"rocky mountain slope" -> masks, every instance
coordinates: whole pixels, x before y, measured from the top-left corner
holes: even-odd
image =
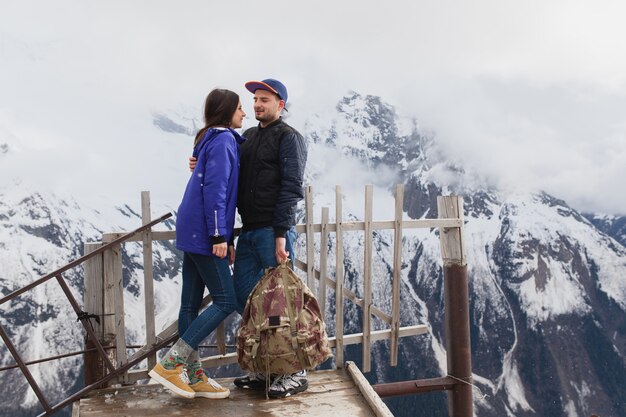
[[[437,146],[436,135],[423,132],[416,120],[399,117],[393,107],[379,98],[350,92],[325,114],[312,115],[300,129],[307,139],[310,149],[305,182],[314,186],[316,214],[320,206],[334,207],[334,185],[342,185],[345,193],[344,218],[362,218],[364,184],[375,184],[374,218],[384,220],[393,218],[393,184],[405,183],[405,217],[414,219],[436,217],[436,196],[444,194],[464,195],[470,292],[475,406],[476,417],[526,416],[559,417],[587,417],[593,413],[605,417],[626,416],[626,395],[622,388],[626,383],[626,280],[626,251],[623,238],[623,218],[582,215],[555,196],[493,189],[454,161],[450,162]],[[131,230],[141,225],[132,203],[94,208],[66,196],[51,195],[33,187],[20,187],[10,184],[0,189],[0,289],[4,295],[79,256],[83,241],[97,239],[102,231]],[[437,230],[405,231],[403,242],[402,285],[402,326],[428,323],[430,334],[400,340],[400,367],[390,368],[387,342],[374,343],[372,371],[367,376],[372,383],[442,376],[446,374],[443,323],[443,280]],[[49,283],[45,288],[1,307],[0,320],[29,359],[80,348],[81,337],[68,306],[61,305],[59,290]],[[180,273],[179,254],[170,246],[158,246],[155,253],[158,326],[162,326],[175,315]],[[133,339],[141,339],[141,255],[138,247],[128,245],[125,263],[126,302]],[[374,234],[374,304],[390,312],[391,232],[381,231]],[[36,366],[35,376],[58,397],[80,381],[80,359],[64,359],[59,367]],[[447,415],[446,394],[438,393],[386,399],[396,416],[409,415],[418,407],[431,415]],[[352,232],[344,237],[346,286],[361,294],[363,259],[362,237]],[[36,401],[14,370],[0,373],[3,386],[10,390],[9,415],[32,415]],[[155,114],[155,127],[182,136],[193,132],[194,119]],[[360,332],[360,309],[346,302],[345,332]],[[80,270],[67,276],[79,300],[82,286]],[[350,346],[346,358],[360,363],[360,346]],[[11,158],[11,146],[0,139],[0,158]],[[62,318],[69,325],[60,332],[52,323]],[[2,365],[10,362],[5,349],[0,347]],[[334,295],[329,291],[329,313],[333,313]],[[333,256],[335,240],[331,238],[329,249]],[[334,334],[334,323],[329,320],[329,334]],[[381,329],[382,323],[374,320],[374,326]]]

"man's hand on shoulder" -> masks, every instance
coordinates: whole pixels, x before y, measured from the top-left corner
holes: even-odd
[[[193,157],[189,157],[189,168],[191,172],[193,172],[197,164],[197,158]]]

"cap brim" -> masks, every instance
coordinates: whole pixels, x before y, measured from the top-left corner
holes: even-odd
[[[253,93],[257,90],[260,89],[272,92],[280,97],[280,94],[273,88],[267,84],[261,81],[250,81],[246,83],[245,84],[246,89],[252,93]]]

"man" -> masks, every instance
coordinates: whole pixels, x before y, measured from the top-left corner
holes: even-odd
[[[294,257],[293,244],[295,237],[296,205],[303,197],[303,178],[307,155],[306,142],[296,130],[285,123],[280,116],[288,98],[287,90],[282,83],[274,79],[266,79],[262,81],[251,81],[245,84],[246,88],[254,94],[254,114],[260,125],[244,131],[245,142],[241,146],[240,176],[237,207],[242,219],[242,232],[238,238],[234,270],[234,277],[239,313],[243,312],[248,296],[267,268]],[[270,397],[278,398],[288,396],[306,390],[308,385],[304,371],[293,375],[285,375],[275,378],[268,391]],[[253,374],[235,380],[235,385],[241,388],[265,389],[265,375]]]
[[[287,89],[279,80],[266,79],[262,81],[250,81],[244,85],[254,96],[254,107],[255,117],[259,122],[258,126],[246,130],[243,135],[247,139],[241,146],[239,182],[237,207],[242,220],[242,231],[238,239],[234,269],[234,281],[237,298],[237,311],[242,314],[248,297],[266,269],[294,257],[293,245],[295,238],[296,208],[298,201],[303,198],[303,178],[307,155],[306,143],[301,135],[282,120],[281,115],[288,98]],[[306,371],[274,377],[267,394],[273,398],[287,397],[307,389]],[[245,389],[264,390],[266,386],[266,375],[257,373],[234,379],[237,387]]]

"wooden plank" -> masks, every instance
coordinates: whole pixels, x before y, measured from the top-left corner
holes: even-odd
[[[418,219],[416,220],[404,220],[402,225],[403,229],[408,229],[448,227],[459,227],[460,223],[458,219]],[[175,240],[175,231],[152,231],[153,241]],[[364,230],[364,221],[353,221],[351,222],[345,222],[342,224],[344,231],[360,231]],[[378,230],[393,229],[395,221],[390,220],[388,221],[372,221],[371,226],[373,230]],[[110,232],[102,234],[102,243],[108,243],[127,234],[123,232]],[[306,233],[306,223],[295,225],[296,233]],[[321,224],[313,224],[311,231],[318,234],[321,230]],[[128,242],[138,242],[144,239],[140,234],[129,239]],[[328,224],[328,233],[336,232],[336,224]],[[235,231],[236,235],[240,229],[236,227]]]
[[[314,275],[313,271],[314,267],[314,235],[312,226],[314,221],[313,214],[313,191],[311,186],[307,186],[305,190],[305,199],[306,233],[306,241],[307,271],[306,269],[307,277],[307,285],[313,292],[315,295],[314,280]]]
[[[449,227],[460,227],[463,223],[462,221],[456,218],[441,218],[437,219],[431,219],[409,220],[403,220],[402,225],[403,229],[424,228]]]
[[[80,417],[80,401],[77,401],[72,404],[72,410],[71,417]]]
[[[343,293],[344,271],[344,257],[343,242],[342,221],[343,223],[342,204],[343,198],[340,186],[336,186],[336,246],[335,289],[336,313],[335,334],[336,340],[335,359],[337,368],[343,368],[344,354],[343,334],[344,320]]]
[[[409,229],[449,227],[460,227],[460,221],[454,217],[447,219],[428,219],[404,220],[402,224],[403,229]],[[153,241],[175,240],[175,231],[152,231]],[[351,222],[344,222],[342,225],[344,231],[360,231],[364,230],[364,221],[353,221]],[[395,221],[390,220],[388,221],[372,221],[371,226],[373,230],[385,230],[394,228]],[[102,234],[102,243],[108,243],[127,234],[123,232],[110,232]],[[306,224],[298,224],[295,227],[297,233],[306,233]],[[313,224],[311,231],[318,234],[321,230],[321,224]],[[142,236],[138,235],[129,239],[128,242],[138,242],[143,240]],[[336,232],[336,224],[328,224],[328,233]],[[236,235],[240,229],[236,227],[235,231]]]
[[[146,331],[146,346],[154,346],[156,333],[155,328],[154,295],[153,268],[153,258],[152,233],[149,228],[143,235],[143,252],[144,274],[144,300]],[[150,195],[149,191],[142,191],[141,195],[142,217],[142,226],[151,222]],[[156,365],[156,352],[147,358],[148,368],[151,369]]]
[[[84,283],[83,306],[85,312],[98,316],[98,321],[91,319],[90,322],[100,343],[104,343],[103,312],[104,305],[103,296],[103,259],[102,254],[98,254],[84,262]],[[105,367],[103,361],[98,352],[88,352],[84,354],[84,381],[85,385],[89,385],[105,376]],[[101,243],[84,243],[84,250],[85,255],[89,254],[103,246]],[[87,350],[95,347],[95,342],[86,337],[85,346]]]
[[[115,260],[119,254],[120,246],[114,248],[108,249],[103,252],[103,315],[102,319],[103,331],[103,346],[114,346],[116,341],[116,332],[117,330],[115,316],[115,288],[118,274],[114,271],[116,264]],[[108,356],[110,361],[118,367],[116,350],[111,349]],[[119,274],[121,277],[121,270]]]
[[[350,374],[361,392],[377,417],[393,417],[393,415],[386,405],[374,390],[355,364],[354,362],[348,361],[346,364],[346,369]]]
[[[327,268],[328,246],[328,235],[327,228],[329,217],[329,210],[327,206],[322,208],[321,222],[322,230],[321,228],[320,247],[320,269],[319,288],[318,299],[322,314],[325,315],[326,309],[326,282]]]
[[[371,227],[373,208],[373,186],[368,184],[365,188],[364,239],[364,261],[363,294],[364,292],[362,311],[363,335],[363,344],[362,355],[363,371],[368,373],[371,369],[371,345],[370,341],[371,323],[371,317],[372,295],[371,291],[372,273],[372,254],[373,236]]]
[[[460,227],[461,223],[457,218],[443,218],[441,219],[430,219],[408,220],[403,220],[402,225],[403,229],[411,229],[449,227]],[[387,221],[371,221],[371,230],[383,230],[394,229],[395,225],[395,220],[391,220]],[[344,231],[363,231],[365,227],[364,221],[353,221],[351,222],[343,222],[342,227]],[[296,226],[296,232],[301,233],[306,233],[306,225],[300,224]],[[321,230],[321,224],[312,224],[312,233],[319,233]],[[328,232],[336,232],[336,224],[328,224]]]
[[[391,366],[397,366],[398,360],[398,330],[400,326],[400,288],[401,272],[402,250],[402,227],[403,207],[404,185],[397,185],[395,192],[395,211],[394,244],[393,261],[392,284],[392,301],[391,324],[390,353],[390,362]]]
[[[123,290],[122,262],[121,247],[117,245],[110,250],[104,252],[105,299],[106,314],[105,318],[110,318],[112,313],[113,322],[106,320],[105,334],[113,334],[116,348],[115,350],[116,366],[119,367],[127,363],[127,359],[125,335],[125,320]]]
[[[428,333],[428,325],[415,325],[411,326],[401,327],[398,332],[399,338],[420,335]],[[388,340],[391,334],[391,329],[374,330],[370,334],[370,341],[373,342],[384,340]],[[363,337],[363,333],[356,333],[354,334],[344,335],[343,340],[344,345],[352,345],[361,343]],[[335,347],[335,337],[329,337],[329,343],[331,347]]]
[[[455,264],[466,266],[465,241],[463,223],[463,198],[459,196],[438,196],[437,201],[438,212],[440,218],[458,218],[460,225],[459,227],[449,228],[445,227],[440,230],[441,251],[444,265]]]
[[[342,370],[308,372],[309,389],[295,396],[277,400],[266,400],[263,392],[237,389],[232,382],[232,378],[216,378],[218,382],[231,390],[230,398],[218,400],[199,398],[189,400],[175,397],[159,385],[153,384],[104,389],[91,393],[88,397],[81,399],[80,417],[162,417],[176,415],[183,415],[187,417],[204,417],[208,415],[224,417],[293,416],[303,417],[334,416],[351,416],[372,417],[376,415],[351,376]]]

